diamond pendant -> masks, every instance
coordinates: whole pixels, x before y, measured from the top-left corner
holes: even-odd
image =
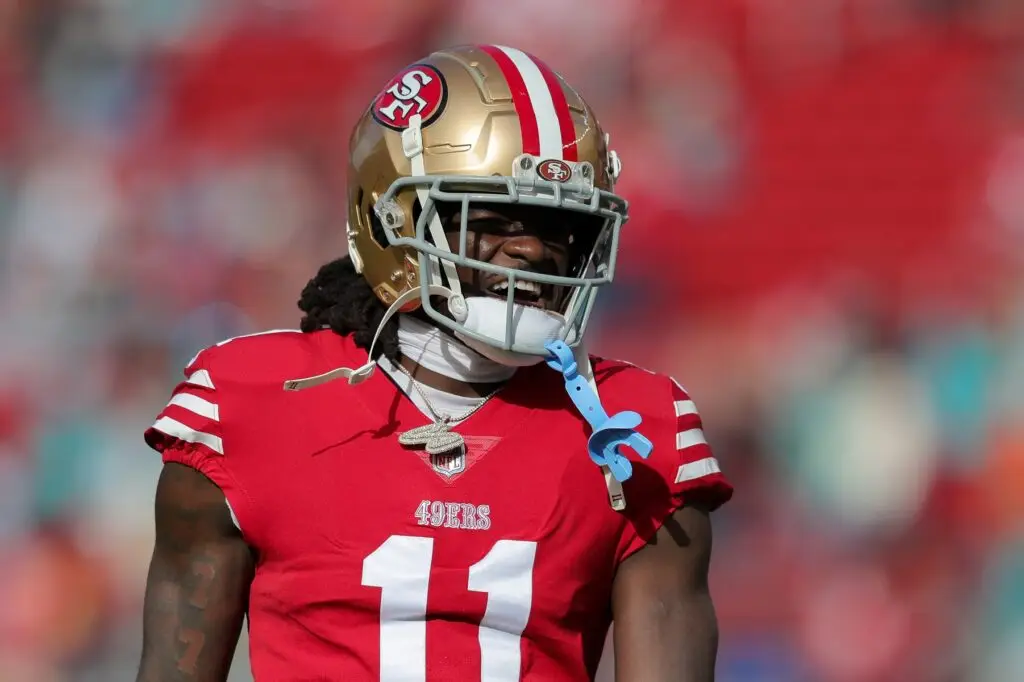
[[[425,446],[426,453],[433,455],[445,453],[458,448],[464,447],[465,443],[463,437],[459,434],[451,431],[446,423],[442,421],[415,428],[400,434],[398,439],[400,444],[410,446]]]

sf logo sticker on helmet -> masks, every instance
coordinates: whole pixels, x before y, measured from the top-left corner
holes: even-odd
[[[570,179],[572,171],[570,167],[565,162],[555,159],[548,159],[539,164],[537,171],[540,176],[546,180],[553,182],[565,183]]]
[[[394,77],[374,102],[372,108],[373,117],[379,123],[398,132],[407,128],[411,117],[417,114],[421,116],[423,126],[430,125],[443,111],[447,101],[447,85],[442,74],[432,66],[424,64],[415,64],[407,68]]]

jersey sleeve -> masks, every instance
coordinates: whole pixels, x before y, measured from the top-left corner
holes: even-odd
[[[184,380],[177,385],[165,407],[160,411],[152,425],[144,431],[144,439],[150,447],[160,453],[164,462],[181,464],[201,472],[222,490],[237,524],[242,527],[251,506],[247,495],[231,471],[231,444],[225,433],[224,410],[225,397],[223,389],[218,387],[218,380],[213,361],[214,347],[198,353],[184,370]]]
[[[705,438],[701,419],[694,402],[678,382],[672,379],[663,394],[664,407],[650,419],[647,435],[655,445],[649,460],[634,463],[634,475],[623,484],[626,501],[626,526],[618,548],[619,561],[623,560],[646,545],[669,516],[686,504],[697,502],[712,510],[716,509],[731,498],[733,489],[723,473]]]

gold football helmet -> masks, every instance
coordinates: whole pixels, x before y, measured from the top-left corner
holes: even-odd
[[[573,347],[581,341],[598,289],[612,281],[620,228],[627,219],[627,203],[612,192],[622,166],[588,103],[542,62],[519,50],[501,46],[465,46],[439,51],[399,72],[374,100],[355,127],[350,142],[348,241],[351,259],[384,304],[407,311],[420,307],[436,322],[476,347],[479,342],[513,355],[545,356],[544,342],[561,339]],[[466,256],[468,207],[482,203],[538,206],[596,216],[592,250],[565,276],[501,267]],[[473,305],[464,298],[455,267],[466,267],[507,277],[509,287],[499,331],[472,324]],[[555,331],[549,327],[542,340],[516,331],[524,312],[514,299],[517,281],[568,288]],[[444,201],[462,209],[458,250],[450,249],[437,208]],[[431,295],[447,297],[447,316],[431,303]]]

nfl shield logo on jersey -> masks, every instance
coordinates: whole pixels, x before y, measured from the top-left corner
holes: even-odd
[[[429,454],[423,450],[417,450],[417,454],[424,463],[428,466],[448,484],[452,483],[472,467],[501,441],[501,437],[491,436],[468,436],[463,436],[465,445],[461,448],[437,454]]]
[[[433,469],[440,475],[446,478],[450,478],[465,471],[466,467],[466,450],[464,446],[449,452],[431,455],[431,464]]]

